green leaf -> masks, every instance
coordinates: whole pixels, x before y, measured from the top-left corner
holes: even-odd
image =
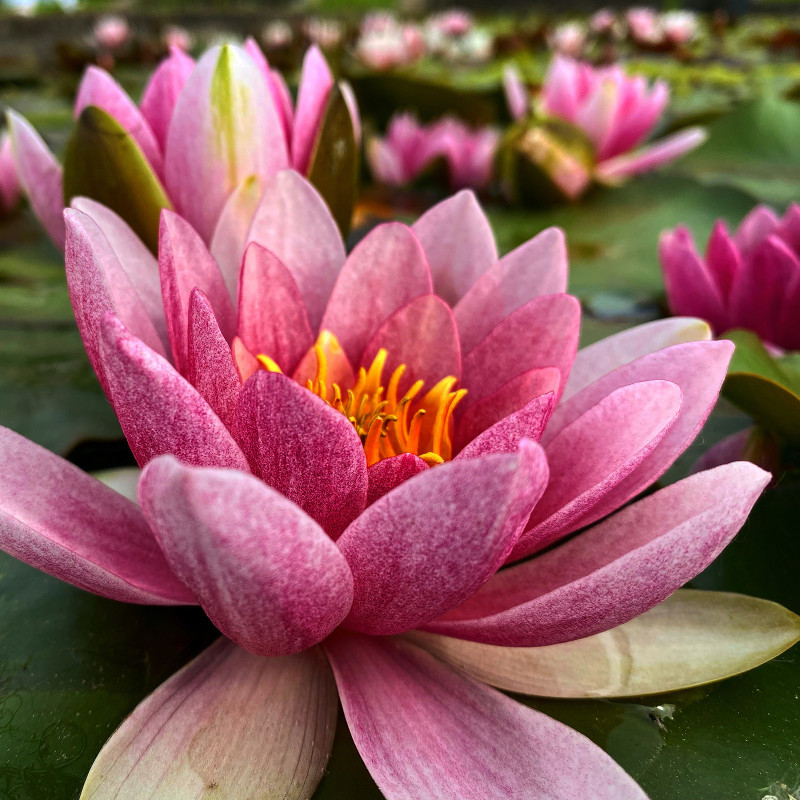
[[[308,177],[326,201],[344,237],[349,233],[358,190],[359,172],[359,153],[350,112],[339,85],[334,85],[329,96],[322,124],[319,130],[310,161]]]
[[[762,427],[777,434],[795,444],[800,443],[800,397],[797,391],[797,378],[789,371],[783,369],[779,362],[772,358],[757,335],[747,330],[733,330],[724,335],[737,345],[723,388],[725,396],[755,419]]]
[[[67,206],[74,196],[85,196],[102,203],[118,213],[153,252],[157,252],[160,213],[163,208],[171,208],[171,203],[161,183],[135,141],[113,117],[97,107],[87,106],[80,115],[67,145],[64,160],[64,199]]]

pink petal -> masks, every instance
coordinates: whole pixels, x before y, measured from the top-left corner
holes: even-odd
[[[623,387],[609,394],[568,426],[549,442],[545,450],[550,468],[550,481],[543,497],[531,516],[528,527],[515,548],[512,560],[527,555],[615,510],[620,504],[619,486],[650,456],[674,423],[681,406],[681,393],[679,387],[667,381],[646,381]],[[625,496],[638,494],[639,482],[625,491]]]
[[[304,300],[312,329],[316,332],[337,277],[345,261],[345,249],[337,226],[325,202],[314,187],[296,172],[287,170],[278,174],[265,189],[264,195],[253,219],[248,238],[275,254],[292,274]]]
[[[428,469],[428,465],[419,457],[410,453],[404,453],[399,455],[383,459],[367,469],[368,481],[368,493],[367,502],[368,506],[413,476]]]
[[[264,77],[274,105],[280,115],[285,141],[289,144],[291,140],[293,110],[290,96],[280,73],[271,69],[267,59],[254,37],[248,37],[243,46],[244,51],[248,54]]]
[[[150,463],[143,471],[139,486],[140,504],[172,569],[193,592],[216,627],[244,649],[261,656],[287,655],[305,650],[327,637],[346,616],[352,601],[352,576],[344,558],[324,531],[299,508],[253,476],[232,470],[183,467],[175,458],[166,455]]]
[[[0,137],[0,214],[5,214],[14,210],[20,200],[22,189],[18,176],[13,154],[11,139],[8,133],[4,132]]]
[[[561,375],[561,383],[557,397],[565,384],[577,349],[580,318],[580,305],[576,298],[562,293],[533,299],[514,311],[492,330],[463,360],[463,387],[469,391],[462,404],[462,413],[479,400],[493,393],[515,377],[534,368],[555,367]]]
[[[549,228],[502,258],[480,277],[453,309],[458,324],[463,353],[468,353],[506,317],[525,303],[539,296],[566,292],[567,276],[567,258],[566,245],[563,232],[557,228]]]
[[[634,175],[653,170],[680,157],[702,145],[708,139],[705,130],[701,128],[687,128],[646,147],[608,159],[597,165],[595,172],[598,179],[612,183]]]
[[[737,247],[729,234],[725,223],[720,220],[716,222],[708,242],[705,262],[709,273],[712,277],[724,302],[729,299],[732,289],[742,270],[742,260]]]
[[[659,253],[668,301],[673,314],[683,316],[693,316],[706,319],[717,333],[727,330],[729,317],[721,292],[700,256],[696,253],[685,229],[678,230],[662,234],[659,244]]]
[[[793,202],[787,209],[776,230],[777,235],[784,239],[794,252],[800,253],[800,206]]]
[[[251,243],[245,253],[240,279],[238,325],[239,336],[252,353],[267,355],[275,361],[285,373],[290,374],[314,343],[304,303],[293,277],[284,264],[273,254],[256,243]]]
[[[354,582],[353,605],[345,623],[349,628],[376,635],[396,634],[432,620],[470,597],[499,567],[509,553],[547,481],[547,465],[541,449],[535,443],[524,441],[518,452],[450,462],[416,475],[368,507],[344,532],[337,543],[352,570]]]
[[[181,91],[195,65],[194,60],[178,48],[171,48],[169,56],[162,61],[152,75],[144,90],[140,105],[141,112],[148,123],[163,153],[166,146],[168,132],[174,109]]]
[[[543,800],[547,798],[592,798],[596,800],[646,800],[645,794],[621,768],[589,739],[558,722],[445,665],[441,661],[406,641],[377,639],[353,635],[338,635],[326,643],[348,726],[364,762],[387,800],[429,799],[442,800]]]
[[[254,63],[241,49],[230,44],[208,50],[189,78],[177,102],[167,140],[165,160],[166,184],[177,211],[209,242],[228,197],[246,179],[253,175],[266,180],[288,165],[288,156],[279,115],[273,104],[263,77]]]
[[[606,78],[601,81],[592,93],[576,112],[574,120],[575,124],[584,131],[593,144],[599,161],[605,158],[610,154],[608,145],[615,131],[614,127],[620,100],[618,87],[615,82]]]
[[[196,287],[191,293],[189,301],[187,345],[187,378],[227,428],[232,426],[235,414],[236,403],[241,385],[240,377],[231,349],[221,331],[213,307],[205,294]]]
[[[324,771],[331,751],[337,712],[336,691],[329,669],[321,655],[316,651],[278,658],[259,658],[221,638],[140,703],[106,743],[94,763],[84,786],[84,795],[100,800],[135,796],[179,800],[215,793],[221,798],[281,798],[285,800],[305,800],[311,796]]]
[[[481,591],[448,616],[427,627],[436,632],[486,643],[516,646],[541,646],[583,638],[620,625],[658,604],[711,563],[741,527],[754,503],[771,476],[748,462],[738,462],[689,477],[635,503],[555,549],[519,565],[499,572]]]
[[[209,248],[212,255],[219,265],[228,291],[236,306],[238,302],[238,294],[240,275],[240,268],[245,249],[252,220],[263,193],[263,186],[257,176],[251,176],[244,180],[230,196],[224,206],[214,231]]]
[[[65,245],[65,228],[63,216],[63,205],[62,168],[40,136],[28,122],[14,111],[7,110],[6,115],[11,137],[17,174],[34,212],[57,247],[63,250]]]
[[[234,433],[257,476],[298,505],[333,537],[337,537],[365,507],[367,494],[366,460],[360,438],[349,420],[306,389],[282,374],[260,371],[249,379],[240,394]]]
[[[573,122],[579,106],[579,82],[578,77],[579,63],[570,58],[556,54],[551,61],[546,74],[542,89],[542,105],[547,114],[561,118]]]
[[[390,142],[372,136],[366,143],[366,157],[374,182],[390,186],[401,186],[412,181],[414,177]]]
[[[529,112],[530,99],[526,88],[517,69],[512,65],[507,65],[504,70],[503,75],[503,85],[506,103],[511,119],[518,120],[526,116]]]
[[[96,223],[84,213],[68,208],[64,214],[67,232],[65,254],[66,274],[70,296],[78,327],[91,363],[105,391],[109,392],[99,354],[100,323],[106,312],[117,314],[128,328],[152,349],[162,355],[166,355],[166,348],[158,331],[108,241]]]
[[[38,569],[90,592],[124,602],[163,605],[196,603],[192,594],[172,573],[137,505],[69,463],[8,429],[0,426],[0,549]]]
[[[431,279],[426,257],[421,246],[410,228],[400,223],[387,223],[378,226],[367,234],[348,257],[333,288],[320,328],[334,333],[351,362],[357,364],[372,335],[390,316],[418,296],[431,294]]]
[[[136,141],[144,156],[159,177],[163,175],[164,162],[160,145],[148,122],[140,110],[118,83],[103,69],[89,65],[79,85],[75,102],[74,114],[76,119],[86,107],[93,106],[100,108],[116,120],[132,137]]]
[[[733,238],[735,244],[743,255],[747,255],[764,241],[770,235],[779,231],[780,221],[774,211],[767,206],[759,205],[750,211],[740,224]]]
[[[373,335],[365,348],[361,363],[368,368],[382,347],[388,354],[383,374],[388,377],[400,364],[405,364],[407,368],[399,384],[399,391],[404,392],[414,381],[423,380],[426,388],[430,389],[441,379],[450,376],[460,379],[461,375],[461,356],[457,330],[451,309],[443,300],[435,295],[423,295],[413,300],[390,316]]]
[[[302,174],[307,172],[312,151],[321,123],[327,101],[334,82],[326,60],[317,46],[312,44],[304,56],[293,129],[291,148],[293,168]]]
[[[347,106],[350,114],[356,146],[360,148],[362,140],[362,127],[357,99],[350,83],[346,81],[340,81],[338,87]]]
[[[497,253],[492,230],[475,196],[471,191],[464,190],[428,210],[412,227],[428,257],[435,292],[453,306],[463,297],[481,275],[497,261]]]
[[[562,398],[563,402],[606,374],[641,357],[658,351],[672,345],[695,341],[703,341],[711,339],[711,331],[706,323],[697,319],[676,317],[642,324],[613,335],[578,351]]]
[[[100,325],[99,354],[108,394],[132,451],[140,466],[163,453],[173,454],[185,463],[197,466],[222,466],[248,471],[247,461],[223,424],[199,393],[164,359],[126,330],[123,324],[110,314],[106,314]]]
[[[200,237],[190,224],[176,214],[166,209],[161,212],[159,233],[158,264],[163,301],[175,365],[182,374],[186,374],[188,367],[188,350],[187,329],[190,294],[195,287],[201,289],[213,307],[221,330],[226,340],[232,339],[236,329],[236,317],[232,303],[219,268]]]

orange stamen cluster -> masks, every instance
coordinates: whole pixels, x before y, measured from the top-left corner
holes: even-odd
[[[407,366],[402,364],[393,371],[385,387],[381,382],[388,355],[386,350],[380,349],[368,369],[360,368],[351,388],[344,388],[328,379],[328,358],[322,341],[338,343],[330,333],[325,332],[314,347],[317,365],[315,377],[306,381],[307,388],[350,420],[363,443],[368,467],[383,459],[404,453],[416,454],[431,466],[452,458],[453,412],[467,391],[463,389],[456,389],[457,379],[451,376],[444,378],[420,398],[424,383],[419,379],[401,394],[399,387]],[[259,354],[258,359],[267,370],[278,371],[280,367],[271,359]]]

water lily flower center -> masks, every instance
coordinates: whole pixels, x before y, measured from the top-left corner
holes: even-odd
[[[424,381],[417,380],[401,393],[400,385],[407,368],[405,364],[397,365],[385,383],[383,377],[389,352],[381,348],[368,368],[360,367],[351,387],[329,379],[329,353],[342,351],[335,336],[324,330],[313,347],[316,357],[316,374],[305,382],[306,388],[350,420],[362,441],[369,467],[383,459],[406,453],[416,454],[431,466],[442,463],[452,457],[453,444],[454,410],[466,393],[466,389],[456,389],[458,379],[452,376],[445,377],[423,395]],[[281,372],[280,366],[269,356],[262,354],[257,357],[262,366],[270,371]]]

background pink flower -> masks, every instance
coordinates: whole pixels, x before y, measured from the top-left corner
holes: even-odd
[[[9,213],[18,205],[21,195],[21,186],[17,174],[12,152],[11,141],[6,132],[0,136],[0,215]]]

